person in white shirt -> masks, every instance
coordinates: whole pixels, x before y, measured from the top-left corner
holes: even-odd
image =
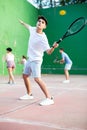
[[[5,60],[7,64],[8,73],[9,75],[9,79],[8,83],[9,85],[12,81],[12,84],[14,84],[14,78],[13,71],[15,67],[15,63],[14,58],[15,58],[13,53],[12,55],[12,48],[8,47],[9,48],[6,48],[7,53],[5,57]]]
[[[27,61],[26,55],[25,57],[23,54],[21,61],[19,63],[24,65],[24,67]]]
[[[20,20],[18,21],[23,25],[29,30],[30,34],[28,45],[28,51],[27,56],[28,54],[29,59],[28,59],[24,69],[23,76],[24,82],[27,90],[27,94],[19,98],[22,99],[33,99],[33,96],[31,90],[31,86],[29,78],[30,75],[32,74],[33,77],[37,84],[38,84],[45,95],[46,97],[46,99],[41,102],[40,101],[40,105],[49,105],[54,104],[53,98],[52,98],[47,89],[46,84],[42,81],[41,76],[41,65],[43,60],[43,56],[45,51],[48,53],[46,54],[51,54],[54,50],[54,49],[58,47],[58,44],[55,42],[52,47],[49,46],[47,37],[45,33],[42,31],[46,28],[47,22],[46,18],[42,16],[39,16],[37,20],[37,22],[36,27],[33,27],[27,24]]]
[[[26,64],[27,60],[26,56],[23,55],[21,61],[19,63],[23,65],[23,71]]]

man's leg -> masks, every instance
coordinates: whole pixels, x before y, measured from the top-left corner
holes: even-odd
[[[33,99],[33,97],[31,91],[31,86],[30,81],[28,75],[24,74],[23,73],[23,77],[25,85],[27,92],[28,93],[23,96],[19,98],[22,100],[31,99]]]
[[[46,85],[41,78],[41,62],[32,62],[32,67],[31,65],[32,69],[32,74],[34,78],[34,79],[36,82],[40,87],[44,94],[45,94],[46,98],[51,98],[51,97],[46,87]]]
[[[51,98],[51,97],[46,87],[46,85],[42,80],[41,78],[34,78],[34,79],[40,87],[44,94],[45,94],[46,98]]]
[[[65,73],[66,80],[69,80],[69,74],[68,70],[65,69],[64,71]]]
[[[51,97],[46,87],[46,85],[40,77],[41,77],[41,63],[35,62],[33,62],[32,65],[32,72],[34,79],[36,82],[38,84],[45,95],[46,97],[46,99],[41,102],[40,105],[49,105],[54,104],[53,98]]]
[[[26,89],[27,89],[27,94],[29,94],[30,96],[31,92],[31,85],[30,80],[28,76],[29,75],[23,74],[23,77]]]
[[[40,87],[44,94],[45,94],[46,98],[46,99],[40,102],[40,105],[46,105],[44,106],[49,105],[55,104],[54,103],[53,98],[52,98],[48,92],[48,91],[45,84],[42,80],[41,78],[34,78],[34,79]]]

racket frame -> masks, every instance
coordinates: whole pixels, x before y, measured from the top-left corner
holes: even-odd
[[[64,39],[69,36],[74,35],[82,30],[87,24],[87,20],[83,17],[80,17],[78,18],[73,22],[71,24],[68,28],[66,32],[59,40],[60,41],[55,42],[58,44],[64,40],[62,39]],[[69,34],[69,31],[72,25],[79,20],[82,19],[84,20],[84,23],[82,27],[77,31],[71,34]],[[68,35],[67,36],[67,34],[68,34]]]

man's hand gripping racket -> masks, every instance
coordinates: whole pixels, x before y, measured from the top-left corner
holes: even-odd
[[[55,63],[60,63],[60,61],[57,56],[56,59],[54,59],[53,63],[57,64]]]

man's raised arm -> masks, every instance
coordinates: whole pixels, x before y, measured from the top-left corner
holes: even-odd
[[[19,18],[19,21],[22,25],[28,29],[29,29],[29,24],[27,24],[21,20]]]

